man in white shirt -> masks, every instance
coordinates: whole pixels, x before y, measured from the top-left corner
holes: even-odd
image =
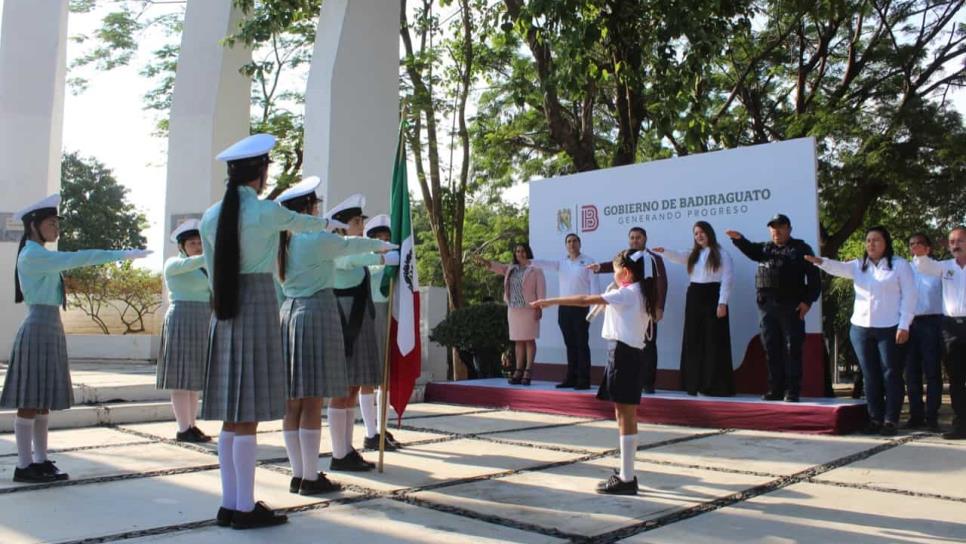
[[[590,389],[590,370],[589,323],[586,319],[589,308],[585,306],[559,306],[558,311],[558,324],[566,346],[567,356],[567,373],[564,381],[556,386],[560,388],[573,388],[579,390]],[[542,260],[532,260],[531,264],[542,269],[556,271],[558,275],[558,297],[599,294],[599,290],[595,276],[587,267],[594,261],[581,253],[581,240],[576,234],[570,233],[565,236],[566,257],[556,261]]]
[[[915,429],[925,426],[931,431],[938,432],[938,411],[941,403],[942,391],[942,377],[940,369],[940,361],[942,354],[942,318],[943,310],[942,281],[939,277],[921,273],[915,267],[913,271],[918,293],[915,315],[909,330],[909,339],[903,349],[904,370],[908,396],[910,417],[905,428]],[[909,238],[909,253],[915,257],[929,257],[932,247],[931,241],[925,233],[916,233]],[[926,401],[924,407],[923,400],[923,379],[925,375]]]
[[[949,234],[948,245],[952,258],[938,262],[926,256],[916,256],[914,260],[915,268],[923,274],[939,277],[942,284],[943,308],[942,331],[946,352],[946,367],[950,385],[951,406],[954,412],[953,429],[943,434],[943,438],[954,440],[966,440],[966,226],[961,225],[954,228]]]

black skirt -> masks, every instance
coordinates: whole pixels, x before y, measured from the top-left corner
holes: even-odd
[[[719,319],[716,314],[721,283],[691,283],[687,291],[684,328],[683,332],[680,371],[683,389],[693,396],[699,393],[711,396],[733,396],[735,391],[734,386],[730,337],[729,315]]]
[[[632,347],[622,342],[618,341],[608,349],[608,361],[601,384],[596,395],[598,399],[623,404],[639,404],[644,384],[645,370],[644,372],[645,357],[644,350]]]

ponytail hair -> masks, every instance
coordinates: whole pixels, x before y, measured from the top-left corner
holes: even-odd
[[[313,209],[318,201],[317,197],[314,192],[304,196],[292,199],[279,203],[284,207],[295,212],[305,214],[312,214]],[[286,265],[290,235],[289,231],[280,231],[279,246],[277,256],[277,268],[280,282],[285,282],[286,272]]]
[[[632,257],[638,250],[631,248],[622,251],[617,254],[613,260],[613,265],[630,270],[632,274],[632,279],[640,285],[645,311],[652,318],[656,316],[656,297],[657,293],[655,280],[653,276],[645,278],[646,272],[644,268],[646,254],[636,261]]]
[[[15,279],[15,303],[19,304],[25,300],[19,282],[19,273],[18,266],[19,256],[25,246],[26,242],[28,239],[28,233],[29,225],[25,224],[25,228],[24,233],[19,243],[17,257],[14,262],[15,274],[14,281]]]
[[[240,204],[239,188],[255,179],[263,180],[268,159],[267,155],[251,159],[229,162],[228,167],[229,179],[219,212],[214,249],[212,307],[218,320],[229,320],[237,315],[239,307],[238,297],[241,256],[239,234]]]

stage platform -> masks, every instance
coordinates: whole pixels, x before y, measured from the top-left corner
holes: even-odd
[[[838,398],[807,398],[798,403],[774,402],[762,401],[758,396],[744,395],[724,398],[718,397],[690,396],[683,392],[658,390],[656,394],[643,396],[638,412],[639,420],[643,422],[717,428],[728,428],[824,434],[844,434],[860,429],[866,422],[866,405],[864,401]],[[586,391],[554,388],[555,383],[546,381],[534,382],[531,386],[509,385],[505,379],[495,378],[452,382],[434,382],[427,385],[425,396],[426,402],[434,402],[491,407],[503,407],[518,410],[587,417],[613,418],[613,404],[596,399],[596,387]]]

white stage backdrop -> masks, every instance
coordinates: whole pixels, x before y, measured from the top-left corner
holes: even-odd
[[[723,250],[730,254],[735,264],[735,282],[729,306],[734,367],[740,366],[749,342],[759,332],[754,285],[755,264],[738,251],[723,232],[728,229],[737,230],[754,242],[769,240],[766,221],[776,213],[788,214],[793,226],[792,236],[803,239],[818,251],[818,216],[815,141],[808,138],[613,168],[530,182],[530,243],[537,259],[557,259],[565,256],[564,237],[570,231],[580,235],[584,254],[600,262],[610,261],[618,251],[627,247],[628,228],[641,225],[648,232],[648,246],[688,250],[693,244],[691,232],[694,222],[704,220],[712,224]],[[688,283],[686,268],[665,260],[670,283],[664,318],[658,330],[659,369],[679,370],[685,294]],[[566,363],[566,352],[557,323],[556,308],[543,311],[536,362]],[[606,352],[600,336],[602,317],[590,325],[592,364],[599,366],[606,364]],[[806,332],[820,333],[820,303],[807,314]],[[555,271],[546,271],[548,296],[556,296],[559,287]],[[596,275],[601,290],[612,280],[611,275]]]

